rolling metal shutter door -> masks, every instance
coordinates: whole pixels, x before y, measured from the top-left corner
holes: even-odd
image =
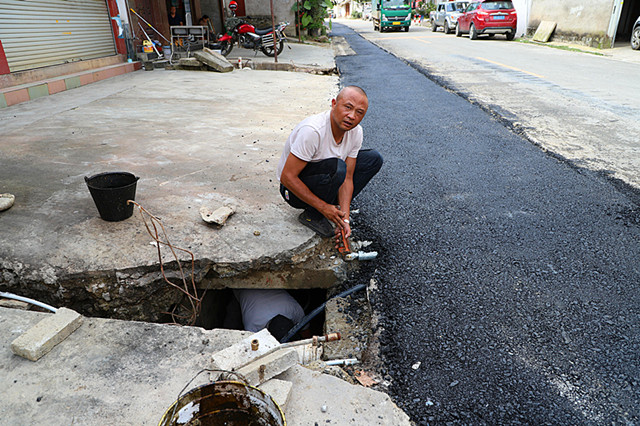
[[[113,55],[116,54],[111,24],[105,0],[0,0],[0,36],[11,72],[64,63]]]

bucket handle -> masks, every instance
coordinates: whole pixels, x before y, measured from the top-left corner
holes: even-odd
[[[173,405],[172,413],[170,418],[174,417],[180,398],[189,386],[201,373],[206,372],[220,372],[234,375],[241,379],[244,383],[244,384],[248,385],[248,380],[241,374],[235,371],[226,370],[220,369],[205,369],[207,368],[201,370],[192,378],[189,381],[183,388],[178,395]]]

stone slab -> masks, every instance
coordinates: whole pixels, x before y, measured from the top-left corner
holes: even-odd
[[[282,380],[272,378],[259,386],[259,388],[272,397],[272,398],[280,407],[284,411],[288,402],[293,384],[290,382]]]
[[[550,39],[552,34],[555,30],[556,26],[556,22],[548,21],[541,21],[541,22],[536,31],[533,37],[533,41],[542,42],[546,43]]]
[[[234,67],[229,63],[225,57],[220,54],[209,49],[206,49],[209,51],[196,51],[194,55],[196,59],[217,71],[223,73],[229,72],[233,71]]]
[[[249,364],[237,370],[242,375],[246,378],[249,384],[253,386],[257,386],[285,371],[298,363],[298,357],[297,352],[290,348],[277,351],[273,353],[256,360]]]
[[[11,345],[11,349],[15,354],[32,361],[36,361],[51,350],[57,345],[64,340],[82,324],[83,319],[81,315],[74,311],[63,307],[58,309],[55,314],[51,314],[26,332],[14,340]]]
[[[251,335],[237,343],[218,352],[212,354],[212,368],[226,370],[230,371],[249,362],[253,359],[267,352],[280,344],[271,334],[266,328],[256,333]],[[253,351],[251,345],[254,340],[258,340],[258,349]]]

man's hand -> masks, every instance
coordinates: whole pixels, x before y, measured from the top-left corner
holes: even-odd
[[[326,218],[330,221],[334,223],[338,227],[343,228],[346,223],[344,223],[345,213],[335,206],[330,204],[325,203],[319,211]]]
[[[340,223],[338,223],[335,229],[336,237],[338,237],[338,236],[343,229],[345,233],[345,238],[349,238],[351,234],[351,231],[350,224],[347,219],[342,219]],[[343,213],[343,218],[344,216],[344,211]]]

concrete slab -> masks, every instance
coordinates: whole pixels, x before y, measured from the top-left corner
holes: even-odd
[[[140,177],[135,200],[162,219],[172,243],[193,252],[196,260],[196,281],[202,286],[276,287],[333,285],[344,274],[333,260],[320,261],[312,255],[320,239],[296,221],[297,211],[284,203],[278,192],[276,169],[282,146],[292,128],[304,117],[327,109],[338,88],[337,77],[260,71],[227,74],[160,70],[153,73],[134,72],[0,110],[2,165],[0,175],[4,191],[13,193],[21,202],[0,216],[0,228],[4,230],[0,243],[0,288],[58,306],[67,306],[89,316],[155,320],[181,296],[162,280],[156,251],[138,213],[121,223],[100,220],[83,178],[104,171],[129,171]],[[238,210],[219,230],[204,223],[199,213],[200,206],[233,204]],[[167,265],[169,277],[175,277],[176,263]],[[300,267],[315,258],[313,266]]]
[[[548,21],[542,21],[538,27],[533,37],[533,41],[542,42],[548,42],[556,28],[556,22]]]
[[[291,425],[323,425],[327,424],[338,425],[378,425],[383,426],[392,425],[396,426],[411,425],[408,416],[397,407],[386,394],[370,389],[352,385],[335,377],[310,370],[302,366],[295,366],[276,378],[283,380],[293,382],[292,394],[285,411],[287,423]],[[305,395],[301,399],[298,395]]]
[[[165,411],[174,401],[183,387],[202,369],[208,365],[210,353],[231,345],[250,333],[227,330],[205,330],[196,328],[92,318],[86,318],[83,325],[47,355],[35,363],[12,354],[10,347],[11,341],[50,314],[0,308],[0,388],[4,390],[0,405],[1,423],[11,425],[44,424],[121,425],[156,425]],[[202,374],[192,383],[191,388],[207,382],[206,374]]]
[[[37,324],[15,339],[11,344],[11,348],[14,354],[33,361],[37,361],[44,355],[53,349],[57,345],[64,340],[82,324],[83,317],[75,311],[65,308],[60,308],[55,312],[44,318]]]
[[[187,389],[207,383],[208,374],[196,375],[209,365],[210,354],[230,346],[249,336],[249,332],[226,330],[205,330],[197,328],[94,318],[85,318],[84,325],[35,364],[11,353],[9,342],[50,314],[0,308],[0,387],[3,391],[0,406],[0,423],[10,425],[80,424],[88,426],[99,425],[156,425],[187,383],[196,377]],[[409,424],[406,416],[392,403],[387,395],[359,386],[351,385],[339,379],[296,365],[276,378],[292,383],[289,399],[284,410],[288,425],[297,426],[318,424],[359,425],[402,425]],[[327,412],[320,410],[324,404]]]
[[[234,65],[238,63],[238,58],[242,58],[243,66],[258,70],[273,69],[281,69],[287,71],[292,71],[301,70],[307,72],[315,72],[319,74],[323,74],[334,72],[336,67],[334,57],[334,52],[330,43],[303,43],[289,42],[285,47],[281,55],[278,55],[278,62],[279,66],[275,65],[275,58],[268,57],[260,51],[256,52],[252,50],[235,47],[227,57],[227,60]]]
[[[290,396],[293,384],[287,381],[276,379],[270,379],[264,383],[259,386],[259,388],[272,397],[272,398],[278,405],[283,411],[285,410]]]
[[[227,60],[224,56],[215,52],[211,51],[208,48],[207,51],[197,51],[193,53],[196,59],[205,64],[213,70],[224,73],[233,71],[233,67]]]

